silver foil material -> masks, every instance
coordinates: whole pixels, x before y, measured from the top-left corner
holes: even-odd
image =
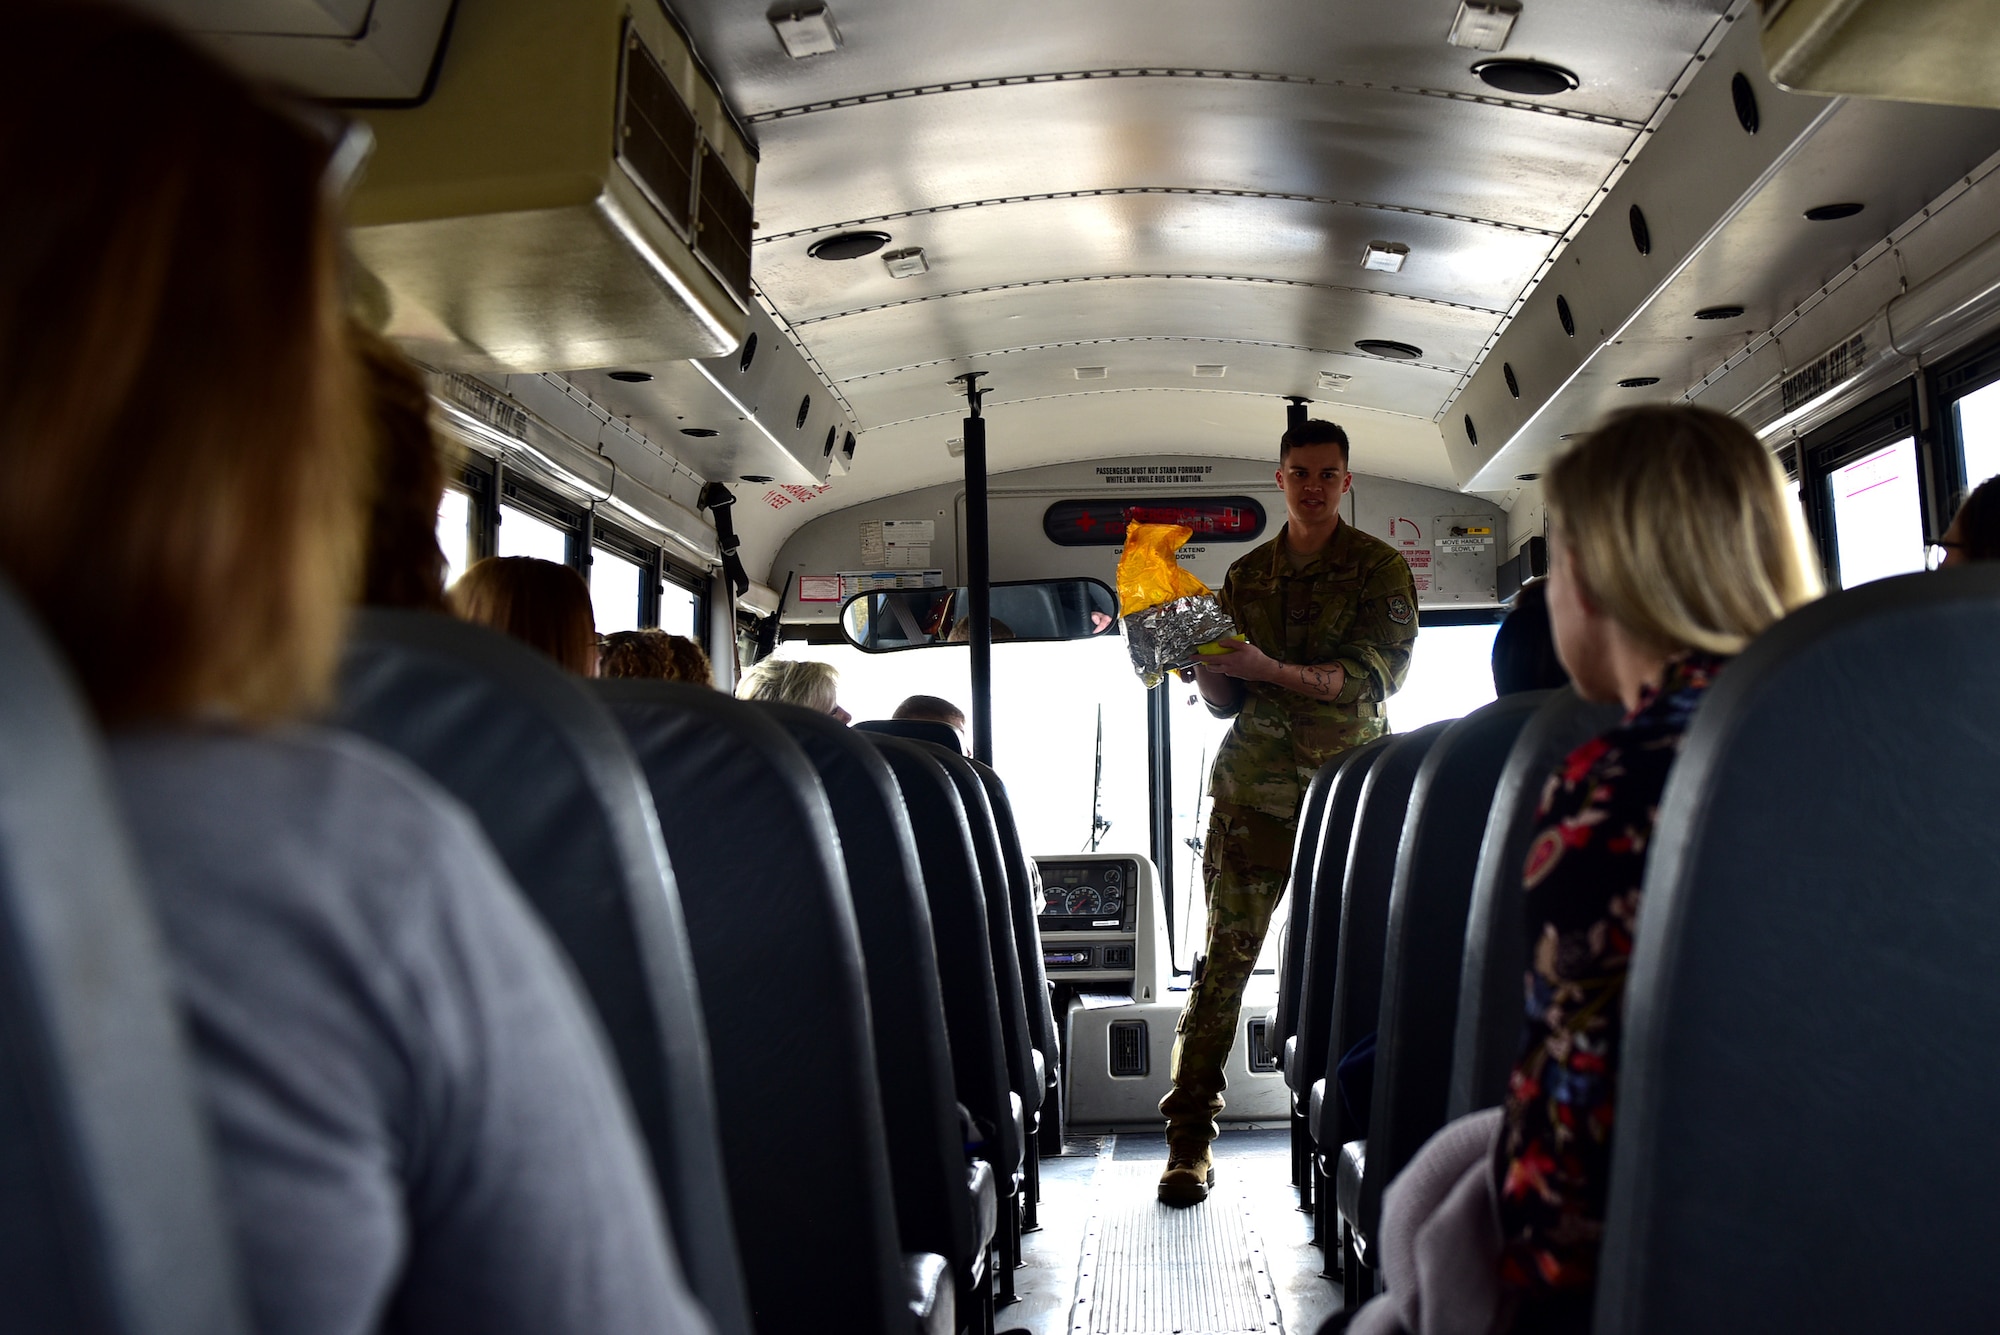
[[[1133,665],[1147,688],[1154,687],[1174,670],[1199,662],[1198,646],[1237,633],[1233,623],[1211,594],[1178,599],[1125,616],[1123,622]]]

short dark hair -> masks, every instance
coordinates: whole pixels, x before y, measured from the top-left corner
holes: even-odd
[[[1348,436],[1341,426],[1322,419],[1309,419],[1286,431],[1281,438],[1279,457],[1281,464],[1293,448],[1331,444],[1339,447],[1345,468],[1350,456]]]
[[[895,720],[910,720],[939,722],[961,729],[966,725],[965,715],[957,706],[940,697],[919,694],[908,697],[897,706],[892,716]]]
[[[1972,561],[2000,560],[2000,478],[1993,478],[1981,483],[1968,494],[1961,504],[1957,517],[1965,558]]]

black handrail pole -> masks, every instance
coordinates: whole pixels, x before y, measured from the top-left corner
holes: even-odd
[[[972,697],[973,749],[975,759],[990,766],[993,758],[992,688],[991,669],[992,637],[988,471],[985,426],[980,404],[986,391],[976,383],[984,373],[974,371],[955,378],[964,388],[970,412],[963,424],[963,460],[966,491],[966,579],[969,607],[970,682]]]

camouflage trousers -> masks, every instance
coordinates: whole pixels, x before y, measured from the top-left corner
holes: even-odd
[[[1224,1108],[1224,1065],[1237,1037],[1242,998],[1288,878],[1296,821],[1219,801],[1214,806],[1203,848],[1208,907],[1204,957],[1199,961],[1178,1026],[1171,1067],[1172,1088],[1159,1105],[1168,1122],[1168,1137],[1211,1140],[1220,1132],[1216,1120]]]

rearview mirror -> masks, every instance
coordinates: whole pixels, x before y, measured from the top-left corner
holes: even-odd
[[[990,610],[993,641],[1049,642],[1081,639],[1118,633],[1118,598],[1107,585],[1092,578],[997,583],[991,587]],[[857,595],[842,605],[840,623],[847,642],[867,652],[890,652],[970,641],[969,592],[963,587],[878,590]]]

